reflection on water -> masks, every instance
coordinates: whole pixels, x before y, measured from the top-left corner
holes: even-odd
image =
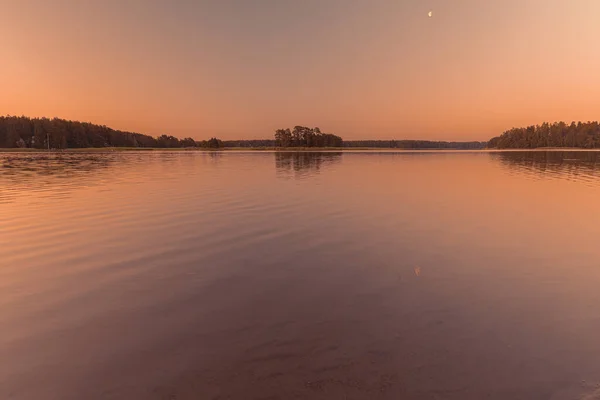
[[[96,184],[114,163],[126,163],[132,158],[126,157],[120,157],[110,154],[89,153],[85,154],[73,153],[11,153],[0,156],[0,204],[13,199],[22,191],[29,191],[42,192],[52,196],[63,196],[74,188]]]
[[[13,176],[17,173],[28,173],[40,175],[67,175],[71,173],[83,172],[87,172],[110,165],[113,160],[112,155],[106,154],[97,154],[91,153],[87,154],[65,153],[45,153],[23,154],[18,153],[13,155],[8,155],[0,159],[1,163],[0,167],[5,169],[2,176],[7,177]]]
[[[288,177],[303,178],[320,172],[321,168],[326,168],[334,165],[342,161],[342,152],[275,152],[275,164],[278,175],[282,177]]]
[[[592,151],[519,151],[515,152],[505,152],[491,153],[492,158],[498,160],[512,172],[527,175],[538,178],[550,177],[562,179],[585,181],[597,184],[597,179],[600,175],[600,152]]]
[[[600,380],[600,247],[599,178],[595,153],[569,152],[372,152],[368,153],[254,152],[117,152],[113,153],[0,154],[0,399],[330,399],[563,400],[595,398]]]
[[[193,158],[195,154],[170,152],[136,153],[109,152],[103,153],[66,153],[12,153],[0,154],[0,203],[14,199],[16,193],[22,190],[45,192],[49,196],[64,196],[77,187],[85,187],[111,180],[119,180],[119,174],[111,174],[110,169],[117,164],[119,169],[142,165],[150,160],[165,163],[177,163],[183,157]],[[588,183],[597,183],[596,179],[600,174],[600,152],[588,151],[508,151],[506,152],[492,152],[487,155],[512,173],[528,175],[541,179],[547,177],[562,179],[584,181]],[[274,152],[276,174],[281,177],[301,179],[317,174],[322,170],[334,166],[342,161],[343,152]],[[393,153],[366,153],[364,157],[399,157],[403,159],[430,157],[434,155],[447,156],[450,153],[420,152]],[[226,154],[219,152],[205,152],[198,156],[213,164],[219,163]]]
[[[166,178],[187,160],[191,160],[195,155],[188,152],[113,152],[96,152],[16,153],[0,153],[0,204],[20,197],[24,193],[36,193],[43,197],[67,198],[73,190],[99,185],[115,184],[126,180],[131,177],[124,178],[121,173],[125,169],[132,174],[137,174],[135,182],[127,181],[127,184],[136,184],[154,177],[142,170],[150,163],[160,166],[160,171],[153,171],[160,174],[160,178]],[[222,155],[212,152],[202,154],[203,160],[214,163]]]

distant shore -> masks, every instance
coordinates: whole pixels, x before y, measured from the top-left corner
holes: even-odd
[[[487,151],[487,149],[459,149],[437,148],[415,148],[411,149],[393,148],[369,147],[288,147],[284,148],[276,147],[235,147],[213,148],[149,148],[108,147],[104,148],[78,148],[56,149],[51,150],[30,148],[0,148],[0,152],[15,153],[66,153],[89,152],[107,153],[108,152],[258,152],[262,151],[269,152],[343,152],[362,151],[385,152],[437,151],[449,151],[453,152],[468,151]]]
[[[50,150],[30,148],[0,148],[0,153],[66,153],[89,152],[107,153],[108,152],[232,152],[264,151],[269,152],[349,152],[358,151],[381,152],[438,152],[442,151],[447,152],[505,152],[558,151],[600,151],[600,149],[590,149],[559,147],[548,147],[529,149],[499,149],[495,148],[473,149],[426,148],[413,148],[409,149],[397,148],[365,147],[288,147],[284,148],[274,147],[235,147],[213,148],[162,148],[108,147],[100,148],[93,147],[89,148],[79,148],[57,149]]]

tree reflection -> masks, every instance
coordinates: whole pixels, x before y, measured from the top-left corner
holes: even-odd
[[[341,162],[342,156],[342,152],[278,152],[274,153],[277,175],[281,177],[289,177],[300,178],[309,177],[319,173],[322,169]]]
[[[529,175],[535,175],[541,177],[548,174],[561,179],[575,179],[596,178],[600,177],[600,152],[590,151],[509,151],[507,152],[490,153],[492,158],[500,161],[501,165],[509,170],[513,173],[517,173]]]
[[[102,181],[102,177],[108,178],[108,173],[113,165],[127,160],[134,161],[131,157],[127,159],[119,154],[93,153],[35,153],[31,154],[0,154],[0,203],[11,201],[20,194],[31,192],[45,192],[49,194],[63,194],[79,187],[93,186]]]

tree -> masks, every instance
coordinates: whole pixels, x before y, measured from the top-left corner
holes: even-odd
[[[182,147],[189,148],[193,147],[197,147],[196,141],[194,139],[187,137],[189,138],[185,138],[180,141]]]
[[[199,142],[199,146],[203,148],[209,148],[216,149],[224,147],[223,142],[219,139],[213,137],[213,138]]]
[[[322,133],[319,128],[314,128],[314,129],[302,126],[295,126],[293,130],[287,129],[277,129],[274,136],[277,146],[282,147],[340,147],[343,145],[343,141],[341,137],[332,134]]]

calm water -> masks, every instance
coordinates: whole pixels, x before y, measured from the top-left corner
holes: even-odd
[[[600,152],[426,153],[166,153],[0,154],[0,399],[489,399],[560,400],[596,398],[600,378]]]

